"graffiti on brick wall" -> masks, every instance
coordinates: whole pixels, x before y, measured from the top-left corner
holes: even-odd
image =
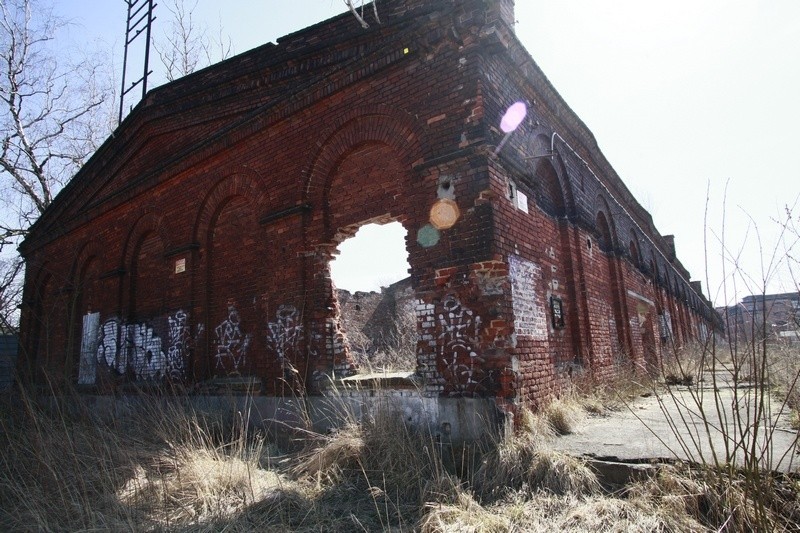
[[[127,339],[129,343],[128,350],[128,363],[137,377],[141,379],[152,379],[159,376],[166,368],[166,357],[162,350],[162,340],[149,324],[133,324],[128,326]]]
[[[175,313],[167,317],[169,332],[169,342],[166,355],[166,359],[169,373],[172,378],[179,378],[185,376],[187,371],[186,362],[191,341],[190,332],[190,327],[188,321],[188,314],[181,309]],[[198,326],[198,335],[202,330],[202,326]]]
[[[509,258],[509,276],[511,280],[512,296],[512,305],[514,313],[514,324],[516,336],[526,336],[539,340],[547,339],[547,320],[545,306],[539,302],[536,291],[536,287],[542,276],[541,269],[538,265],[522,259],[512,254]]]
[[[120,375],[130,373],[138,380],[151,380],[164,378],[179,379],[185,377],[190,338],[188,320],[188,314],[182,309],[149,322],[137,323],[127,323],[116,318],[109,318],[92,332],[84,333],[83,346],[94,346],[92,353],[95,361]],[[94,375],[90,381],[94,383]]]
[[[506,275],[498,275],[494,272],[483,272],[479,271],[475,273],[476,282],[482,294],[486,296],[495,295],[502,295],[504,291],[504,287],[506,280]]]
[[[267,324],[267,346],[284,368],[289,364],[289,359],[292,354],[296,352],[302,335],[302,325],[300,319],[298,310],[293,306],[289,305],[280,305],[276,313],[276,320]]]
[[[435,306],[420,299],[414,302],[417,328],[419,335],[416,352],[417,359],[418,373],[424,378],[427,390],[440,393],[443,389],[441,382],[441,376],[437,369],[436,358],[435,313]]]
[[[99,332],[99,344],[97,350],[97,361],[116,371],[119,374],[124,374],[127,366],[127,359],[124,354],[120,354],[120,331],[121,327],[120,323],[115,317],[104,322]]]
[[[437,339],[437,350],[443,376],[454,393],[474,392],[480,387],[480,383],[483,377],[483,371],[477,364],[483,361],[478,355],[479,338],[481,323],[481,319],[465,306],[454,295],[447,295],[442,302],[442,310],[438,313],[437,320],[440,332]]]
[[[217,325],[215,329],[216,361],[216,370],[221,370],[230,373],[240,372],[244,367],[249,346],[252,338],[251,334],[242,332],[240,316],[235,306],[229,302],[227,318]]]
[[[94,353],[97,348],[99,325],[99,313],[89,313],[83,317],[81,350],[80,355],[79,366],[78,383],[82,385],[90,385],[94,383],[96,378],[96,362]]]

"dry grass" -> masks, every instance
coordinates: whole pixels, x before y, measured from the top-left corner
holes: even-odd
[[[667,472],[655,480],[629,488],[630,497],[603,494],[593,472],[581,460],[549,450],[548,443],[557,436],[551,418],[523,412],[519,432],[495,443],[478,459],[481,465],[476,471],[442,457],[446,450],[429,435],[409,429],[394,412],[376,412],[372,418],[357,423],[353,420],[332,434],[309,438],[303,451],[283,454],[260,433],[249,430],[236,413],[213,415],[202,413],[177,400],[143,398],[135,409],[119,410],[114,418],[100,419],[78,399],[44,405],[23,398],[18,405],[3,408],[0,450],[0,530],[291,531],[569,531],[698,531],[721,526],[725,513],[748,504],[734,494],[723,494],[706,481]],[[716,516],[707,514],[712,505],[724,510]],[[798,492],[795,486],[781,502]]]
[[[347,338],[360,373],[369,373],[403,371],[413,371],[417,365],[417,358],[416,354],[418,338],[415,312],[412,306],[407,306],[397,310],[394,322],[391,328],[383,333],[377,338],[371,338],[362,331],[353,328],[347,329]]]
[[[545,406],[542,414],[557,435],[566,435],[572,433],[575,427],[580,423],[582,408],[582,404],[577,397],[571,395],[555,399]]]
[[[778,345],[773,347],[770,359],[770,374],[772,385],[779,397],[785,401],[786,405],[792,412],[793,427],[800,430],[800,346]]]
[[[774,483],[769,503],[763,513],[757,510],[760,494],[748,489],[746,472],[742,472],[731,482],[727,479],[721,479],[726,473],[701,467],[691,468],[685,465],[661,467],[656,477],[633,486],[629,490],[631,499],[660,510],[661,515],[680,518],[688,524],[701,524],[714,530],[745,531],[765,529],[795,531],[800,530],[800,505],[797,482],[780,476],[774,476]]]
[[[292,474],[296,477],[303,477],[316,480],[317,483],[336,481],[340,478],[344,469],[352,469],[356,467],[364,452],[365,444],[362,426],[355,423],[351,423],[329,436],[322,436],[305,452],[299,457],[297,462],[292,468]]]
[[[614,532],[685,532],[710,530],[685,515],[673,515],[653,506],[651,502],[599,495],[580,497],[571,494],[561,495],[539,492],[532,496],[524,491],[510,493],[500,501],[484,506],[468,495],[464,495],[458,502],[449,504],[429,504],[427,513],[421,523],[421,531],[440,532],[484,531],[499,532],[540,532],[565,531],[577,533]]]
[[[559,495],[569,494],[582,495],[597,494],[600,490],[600,485],[595,475],[582,460],[551,449],[547,446],[547,436],[553,434],[555,428],[548,417],[541,417],[548,422],[545,427],[535,415],[523,414],[524,422],[520,430],[497,443],[486,455],[481,466],[476,473],[474,481],[476,489],[485,496],[499,497],[510,491],[528,490],[532,492],[543,491]]]

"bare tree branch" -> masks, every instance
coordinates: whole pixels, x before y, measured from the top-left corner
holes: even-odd
[[[12,260],[0,261],[0,331],[4,333],[16,333],[18,321],[18,306],[21,299],[22,287],[21,281],[24,263],[18,256]]]
[[[103,120],[106,89],[110,84],[100,79],[102,67],[86,59],[68,63],[65,59],[57,59],[51,45],[57,31],[65,25],[42,0],[0,0],[0,186],[4,192],[0,198],[0,252],[24,238],[33,222],[47,209],[62,186],[83,164],[110,132],[111,120]],[[21,284],[22,260],[5,254],[0,259],[3,269],[0,278],[0,322],[14,325]]]
[[[359,22],[364,29],[369,28],[369,24],[365,20],[363,17],[363,2],[362,0],[361,12],[360,14],[353,4],[353,0],[344,0],[345,4],[346,4],[350,11]],[[375,7],[375,4],[372,6]]]
[[[197,24],[194,18],[194,12],[197,6],[198,0],[191,2],[184,0],[172,0],[164,6],[172,16],[170,23],[164,33],[163,40],[155,41],[154,46],[166,70],[167,81],[173,81],[215,62],[225,59],[231,55],[233,48],[230,38],[223,38],[221,23],[218,38],[211,37],[207,26]]]

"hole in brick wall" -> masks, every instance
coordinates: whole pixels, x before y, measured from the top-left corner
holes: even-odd
[[[404,227],[398,221],[381,225],[372,223],[360,227],[353,237],[348,238],[337,247],[338,255],[330,262],[331,277],[337,288],[347,290],[352,293],[359,292],[380,291],[381,288],[408,277],[409,264],[405,241],[407,233]]]
[[[372,223],[361,226],[353,236],[343,241],[337,248],[338,254],[330,263],[331,278],[335,287],[341,324],[351,352],[361,372],[389,370],[404,370],[413,371],[416,367],[416,351],[417,337],[414,304],[415,299],[408,274],[409,266],[406,245],[407,231],[398,221],[381,225]]]

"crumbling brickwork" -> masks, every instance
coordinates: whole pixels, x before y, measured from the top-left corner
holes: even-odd
[[[706,336],[713,324],[710,307],[677,258],[671,238],[662,236],[605,159],[590,132],[557,93],[513,34],[513,0],[388,0],[381,3],[381,23],[364,30],[346,13],[151,91],[63,191],[36,225],[21,249],[27,261],[21,362],[26,376],[37,379],[47,372],[104,392],[132,383],[172,380],[192,386],[217,378],[255,380],[264,394],[314,393],[326,379],[355,372],[328,266],[336,247],[365,223],[398,221],[405,226],[418,333],[417,369],[428,395],[495,397],[502,406],[545,402],[570,376],[591,371],[599,380],[621,371],[642,371],[657,365],[664,346]],[[525,102],[528,116],[501,147],[500,119],[513,102]]]

